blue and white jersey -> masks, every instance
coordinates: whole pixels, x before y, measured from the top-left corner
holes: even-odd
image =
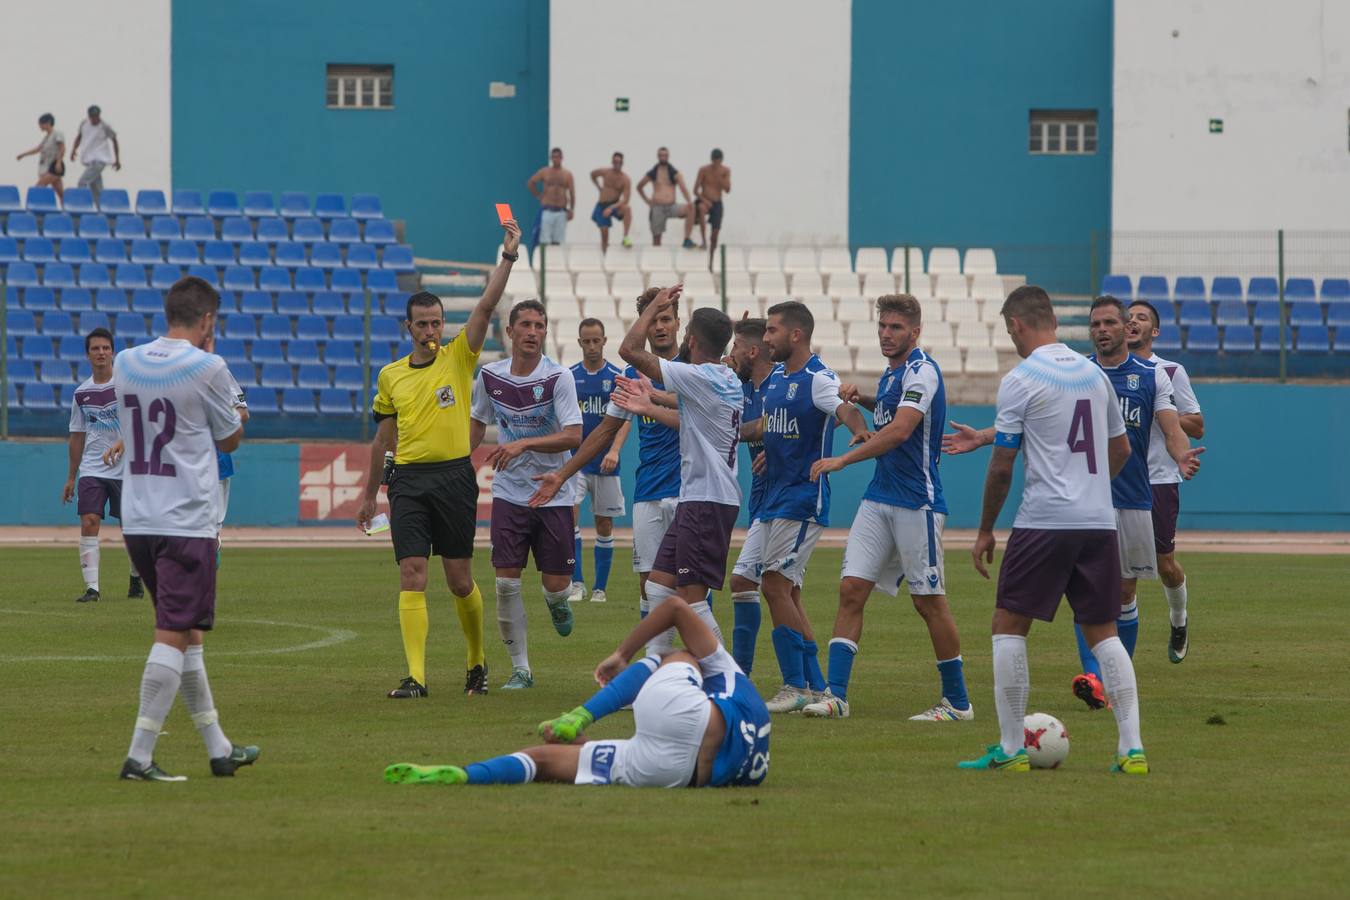
[[[1175,410],[1171,382],[1163,369],[1130,353],[1124,362],[1114,367],[1102,366],[1112,385],[1119,403],[1131,449],[1131,456],[1111,483],[1113,504],[1116,509],[1134,509],[1149,510],[1152,506],[1149,465],[1150,437],[1156,412],[1160,410]],[[1101,365],[1093,353],[1088,358]]]
[[[756,386],[752,379],[743,382],[744,403],[742,417],[742,423],[755,421],[761,418],[763,409],[762,392],[768,381],[767,377]],[[749,518],[752,523],[758,519],[767,484],[767,477],[765,473],[752,474],[751,490],[748,510]],[[764,444],[762,440],[747,442],[750,464],[764,449]]]
[[[945,387],[939,366],[917,346],[902,364],[881,375],[874,412],[874,427],[878,432],[891,422],[900,408],[911,408],[921,412],[923,419],[906,440],[877,459],[874,475],[864,494],[864,499],[908,509],[927,509],[944,514],[948,512],[943,495],[938,469],[941,456],[942,435],[945,429]]]
[[[723,647],[713,655],[699,661],[703,679],[702,689],[723,715],[726,725],[726,735],[714,761],[709,787],[756,786],[763,782],[767,774],[769,762],[770,715],[765,704],[752,683]]]
[[[587,371],[583,362],[569,367],[574,379],[578,401],[582,415],[583,442],[603,419],[615,386],[616,378],[622,371],[606,360],[596,372]],[[609,452],[611,445],[607,445],[601,453],[596,456],[580,470],[585,474],[601,474],[601,465],[604,455]],[[618,466],[609,474],[616,476],[621,473]]]
[[[639,462],[635,477],[634,502],[654,501],[679,496],[681,484],[679,432],[645,416],[638,419],[637,428],[639,443]],[[626,420],[632,420],[632,414],[610,401],[605,411],[605,415]],[[640,374],[630,365],[624,371],[625,377],[636,380]],[[656,390],[666,390],[662,383],[652,382]]]
[[[764,520],[783,519],[828,525],[830,491],[828,477],[823,475],[815,482],[810,481],[810,470],[815,461],[831,454],[836,409],[841,405],[838,377],[816,356],[812,355],[802,369],[790,374],[779,364],[767,379],[762,394],[767,483],[759,517]]]

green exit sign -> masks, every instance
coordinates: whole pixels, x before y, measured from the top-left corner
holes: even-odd
[[[1208,125],[1208,129],[1211,134],[1221,134],[1224,130],[1224,124],[1223,119],[1217,118],[1210,118]]]
[[[617,97],[615,101],[615,112],[625,112],[629,111],[629,98],[625,97]]]

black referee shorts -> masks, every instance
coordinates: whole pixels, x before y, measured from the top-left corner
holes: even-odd
[[[479,491],[474,470],[468,457],[444,462],[399,464],[395,467],[388,489],[391,531],[396,559],[434,555],[452,559],[472,558],[475,532],[477,503]]]

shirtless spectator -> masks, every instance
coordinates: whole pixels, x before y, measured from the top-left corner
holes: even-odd
[[[658,150],[658,162],[637,184],[636,190],[649,208],[649,219],[655,247],[660,245],[668,218],[683,218],[685,222],[684,247],[691,249],[694,245],[690,237],[694,223],[692,199],[682,176],[669,162],[669,149],[661,146]],[[682,205],[676,205],[676,187],[682,194],[686,202]],[[650,197],[642,190],[648,184],[653,185]]]
[[[630,203],[632,186],[631,179],[622,169],[624,158],[622,153],[616,151],[612,157],[612,166],[608,168],[599,168],[592,171],[589,176],[599,192],[599,200],[596,204],[591,218],[600,229],[602,253],[607,251],[609,240],[609,230],[615,217],[623,222],[623,247],[632,247],[632,242],[629,235],[632,221],[632,212]]]
[[[723,215],[722,196],[731,191],[731,173],[729,168],[723,165],[723,152],[719,149],[713,149],[711,153],[711,162],[700,168],[696,177],[694,192],[701,236],[705,216],[711,231],[710,258],[710,267],[712,266],[717,246]]]
[[[572,172],[562,167],[563,152],[555,147],[550,152],[550,165],[539,169],[527,182],[527,189],[542,203],[535,230],[535,243],[562,244],[565,236],[566,224],[573,218],[575,202],[575,187]],[[542,190],[537,190],[536,185],[542,183]]]

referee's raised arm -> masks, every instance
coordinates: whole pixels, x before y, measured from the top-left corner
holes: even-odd
[[[513,264],[518,258],[518,250],[521,234],[518,224],[514,219],[504,222],[503,255],[490,276],[483,294],[464,327],[464,335],[469,349],[476,354],[481,351],[492,317],[502,295]]]

